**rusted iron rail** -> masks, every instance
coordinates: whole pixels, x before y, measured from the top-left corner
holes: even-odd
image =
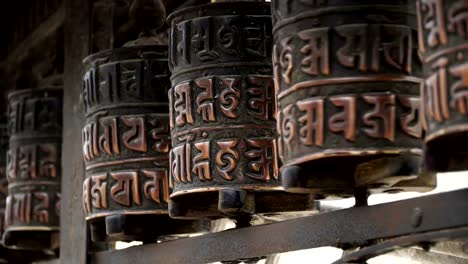
[[[368,245],[380,245],[376,241],[386,239],[406,236],[406,240],[402,241],[405,246],[420,243],[428,240],[458,237],[467,235],[467,230],[468,220],[468,189],[454,191],[378,205],[341,210],[272,224],[231,230],[156,244],[149,244],[117,251],[98,252],[90,257],[91,263],[130,263],[137,258],[140,263],[207,263],[216,261],[241,259],[324,246],[334,246],[343,248],[362,247]],[[401,244],[394,244],[390,242],[389,247],[376,247],[379,252]],[[373,255],[372,250],[357,257],[360,258]],[[428,232],[440,232],[423,235]],[[414,240],[408,239],[414,236]]]

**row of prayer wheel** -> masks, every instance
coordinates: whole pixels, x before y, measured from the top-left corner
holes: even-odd
[[[465,149],[468,126],[468,69],[467,58],[468,14],[463,1],[425,0],[372,1],[368,0],[304,0],[286,1],[274,0],[270,3],[255,1],[229,1],[185,8],[168,15],[169,45],[132,45],[100,52],[85,58],[81,100],[86,121],[82,131],[83,154],[86,178],[83,184],[83,204],[93,241],[104,242],[138,240],[152,243],[162,238],[209,231],[208,219],[227,217],[235,220],[255,215],[268,216],[311,211],[314,199],[352,196],[362,189],[369,193],[424,192],[436,187],[436,172],[463,170],[468,169],[468,153]],[[46,248],[53,248],[59,228],[62,90],[54,89],[34,89],[12,93],[9,98],[8,129],[10,138],[5,173],[8,180],[8,196],[6,200],[4,245],[20,247],[38,241]]]

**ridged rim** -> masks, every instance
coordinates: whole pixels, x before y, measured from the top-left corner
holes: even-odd
[[[35,88],[23,89],[15,91],[10,92],[8,95],[8,100],[10,100],[14,97],[25,94],[31,94],[47,92],[61,92],[63,95],[63,90],[62,88],[54,87],[44,87],[42,88]]]
[[[96,53],[91,54],[86,57],[82,61],[84,65],[90,65],[97,60],[109,58],[112,58],[116,56],[120,56],[124,57],[118,59],[133,59],[142,58],[141,53],[144,52],[146,53],[153,52],[156,54],[160,53],[162,54],[168,52],[168,45],[144,45],[142,46],[135,46],[123,47],[111,49],[100,51]],[[168,60],[167,56],[162,56],[160,60]],[[125,53],[127,56],[121,56]]]
[[[210,16],[209,12],[223,7],[228,7],[232,8],[235,7],[239,12],[226,13],[222,15],[234,15],[238,14],[249,15],[265,15],[269,16],[271,11],[270,10],[271,2],[259,2],[241,1],[236,2],[222,2],[218,3],[204,4],[196,6],[188,7],[177,10],[168,15],[166,20],[167,24],[171,25],[171,22],[177,17],[188,14],[192,12],[196,14],[196,19],[204,16]],[[260,11],[263,9],[253,8],[254,5],[263,6],[270,12],[266,14]]]

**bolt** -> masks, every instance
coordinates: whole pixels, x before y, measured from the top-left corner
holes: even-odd
[[[415,228],[419,227],[421,225],[423,218],[423,212],[421,208],[417,207],[413,209],[413,212],[411,218],[411,225]]]

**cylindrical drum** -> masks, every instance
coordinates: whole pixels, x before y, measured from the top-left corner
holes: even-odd
[[[5,227],[5,216],[6,200],[8,193],[8,183],[6,175],[6,161],[8,146],[7,118],[5,114],[0,114],[0,238],[3,236]]]
[[[434,187],[435,179],[433,174],[422,173],[418,178],[422,150],[419,89],[421,81],[422,66],[417,51],[417,21],[413,1],[332,0],[328,1],[304,0],[283,1],[275,0],[272,4],[274,46],[273,54],[278,110],[279,154],[284,163],[281,169],[283,187],[292,192],[308,192],[327,195],[349,196],[359,188],[367,189],[371,192],[426,191]]]
[[[172,87],[169,92],[172,145],[170,165],[174,191],[171,196],[170,213],[171,217],[215,217],[233,214],[247,214],[308,209],[308,196],[287,194],[282,191],[278,178],[277,138],[275,116],[274,82],[272,74],[271,55],[272,41],[270,7],[269,3],[244,2],[240,1],[208,4],[179,10],[167,17],[171,27],[170,36],[169,64],[172,72]]]
[[[83,205],[87,215],[86,219],[90,223],[92,239],[96,241],[137,240],[147,241],[155,239],[159,236],[184,233],[192,233],[201,229],[200,222],[171,220],[168,215],[168,204],[171,186],[169,179],[168,165],[170,144],[167,92],[169,88],[169,72],[167,64],[167,46],[152,45],[127,47],[103,51],[90,56],[83,60],[88,69],[83,78],[82,100],[87,122],[82,131],[83,153],[86,170],[86,178],[83,184]]]
[[[468,47],[467,43],[468,27],[468,16],[466,10],[466,3],[462,1],[436,0],[431,1],[425,0],[416,0],[418,22],[419,42],[419,50],[423,58],[425,75],[425,79],[421,88],[421,96],[423,101],[422,110],[424,116],[423,125],[425,132],[426,151],[425,156],[425,165],[429,170],[441,172],[463,170],[468,170],[468,106]]]
[[[7,116],[6,114],[0,114],[0,238],[3,236],[5,228],[5,216],[6,200],[8,193],[8,183],[6,175],[6,161],[8,145]],[[29,262],[48,259],[56,257],[55,252],[49,250],[45,251],[30,250],[24,249],[24,250],[16,248],[14,249],[7,248],[3,246],[3,241],[0,241],[0,263],[31,263]]]
[[[21,90],[9,94],[8,125],[8,131],[10,136],[7,162],[8,196],[6,200],[6,230],[3,236],[4,244],[9,247],[43,249],[58,249],[59,243],[60,208],[62,125],[62,102],[63,90],[58,88],[42,88],[36,89]]]

